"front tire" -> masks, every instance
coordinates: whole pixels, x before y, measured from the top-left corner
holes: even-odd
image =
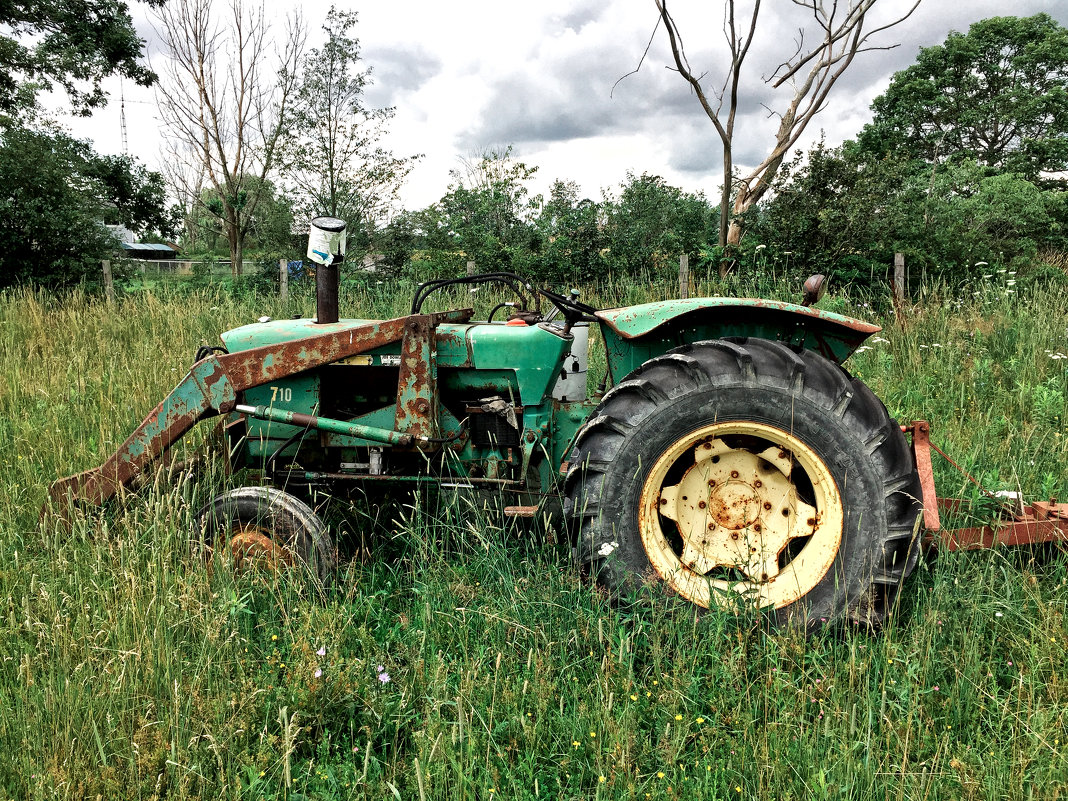
[[[794,618],[806,624],[846,620],[878,626],[889,613],[898,589],[916,564],[920,485],[905,438],[874,393],[834,363],[814,353],[759,339],[708,341],[685,346],[650,361],[610,391],[580,433],[569,459],[565,510],[578,534],[578,563],[615,595],[632,590],[648,579],[662,580],[673,592],[704,608],[769,608],[780,623]]]
[[[329,585],[336,571],[336,551],[326,526],[308,505],[288,493],[270,487],[252,486],[229,490],[201,508],[196,517],[195,530],[196,545],[207,562],[225,561],[237,572],[256,566],[275,572],[285,568],[306,567],[321,585]]]

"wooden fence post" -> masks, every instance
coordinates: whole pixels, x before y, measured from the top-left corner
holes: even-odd
[[[282,300],[286,300],[288,292],[288,264],[287,259],[283,258],[279,260],[279,282],[280,296]]]
[[[689,298],[690,284],[689,266],[687,253],[683,253],[680,257],[679,262],[679,299],[685,299]]]
[[[476,274],[476,262],[473,260],[469,260],[466,267],[468,276],[472,276]]]
[[[107,300],[109,304],[114,304],[115,300],[114,284],[110,260],[102,260],[102,267]]]
[[[904,254],[899,252],[894,255],[894,274],[893,287],[895,302],[899,307],[903,306],[905,298],[905,267]]]

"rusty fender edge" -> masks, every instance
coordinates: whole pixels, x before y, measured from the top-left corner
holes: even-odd
[[[201,420],[233,411],[239,392],[401,340],[410,318],[406,316],[223,355],[211,355],[196,363],[185,377],[100,467],[54,481],[48,492],[50,503],[59,504],[77,501],[98,505],[112,497],[140,474],[169,447]],[[432,326],[445,322],[463,322],[471,317],[470,308],[418,316]]]

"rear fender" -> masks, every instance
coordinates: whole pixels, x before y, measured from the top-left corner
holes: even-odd
[[[648,360],[679,346],[698,341],[731,337],[753,337],[777,341],[814,351],[840,364],[871,335],[882,330],[879,326],[841,315],[785,302],[755,299],[713,298],[662,301],[618,309],[605,310],[597,313],[605,343],[611,383],[617,382]]]

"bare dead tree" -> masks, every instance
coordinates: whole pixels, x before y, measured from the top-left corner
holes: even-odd
[[[228,240],[233,276],[240,276],[245,238],[276,163],[280,140],[285,135],[305,41],[305,28],[299,16],[288,18],[280,50],[273,44],[269,22],[262,6],[248,9],[242,0],[231,0],[221,18],[215,14],[214,0],[171,0],[161,7],[157,17],[167,60],[159,90],[159,105],[171,156],[169,177],[177,194],[187,202],[198,203],[218,220]],[[210,203],[199,186],[215,191]]]
[[[794,94],[782,111],[769,110],[780,121],[768,156],[743,176],[734,177],[733,148],[743,66],[757,31],[761,0],[754,0],[747,19],[739,20],[735,0],[725,0],[723,29],[729,57],[721,86],[706,90],[705,75],[691,68],[678,25],[668,9],[667,0],[654,0],[666,31],[677,71],[689,84],[722,142],[724,179],[720,205],[719,246],[737,246],[742,236],[740,217],[766,195],[787,154],[793,149],[813,118],[824,108],[829,92],[859,52],[890,49],[895,45],[875,46],[871,38],[907,20],[922,0],[915,0],[901,15],[865,31],[874,0],[790,0],[812,17],[810,23],[798,31],[794,55],[781,63],[765,81],[775,90],[788,85]],[[806,39],[815,43],[808,47]]]

